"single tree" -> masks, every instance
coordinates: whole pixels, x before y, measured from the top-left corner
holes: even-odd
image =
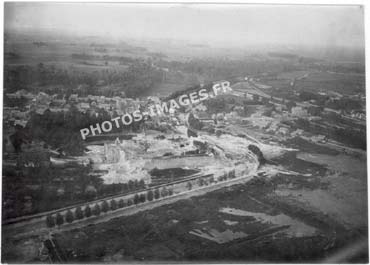
[[[95,204],[93,211],[93,213],[95,216],[99,216],[100,214],[100,208],[99,204]]]
[[[138,204],[140,199],[138,194],[135,194],[134,199],[134,203],[137,204]]]
[[[127,202],[127,206],[131,206],[133,204],[132,200],[128,200]]]
[[[54,227],[55,225],[55,219],[52,215],[48,215],[46,218],[46,223],[48,227]]]
[[[75,213],[76,219],[80,219],[79,220],[84,218],[84,215],[82,210],[80,206],[76,208]]]
[[[125,207],[125,203],[123,199],[120,199],[118,203],[118,208],[124,208]]]
[[[165,187],[163,187],[161,193],[161,197],[166,197],[168,194],[167,188]]]
[[[139,182],[139,186],[142,190],[143,189],[145,188],[145,183],[143,179],[142,178]]]
[[[129,180],[128,185],[128,190],[131,191],[134,189],[134,182],[131,180]]]
[[[113,198],[110,203],[110,207],[112,211],[116,210],[117,208],[117,203]]]
[[[134,180],[134,189],[139,189],[140,187],[139,188],[139,184],[138,180]]]
[[[108,205],[107,201],[104,200],[101,206],[102,212],[106,213],[109,209],[109,205]]]
[[[190,182],[188,182],[187,185],[186,185],[188,190],[191,190],[192,188],[192,183]]]
[[[201,178],[198,179],[198,184],[200,187],[204,185],[204,180]]]
[[[56,216],[56,224],[59,226],[63,224],[64,223],[64,219],[62,215],[58,212]]]
[[[74,221],[74,217],[72,211],[70,210],[68,210],[66,214],[66,217],[65,218],[68,223],[72,223]]]
[[[158,189],[155,189],[154,192],[154,197],[155,199],[159,199],[160,197],[160,193]]]
[[[154,197],[153,191],[151,190],[150,189],[147,193],[147,197],[148,201],[152,201]]]
[[[84,213],[85,211],[85,216],[86,218],[90,217],[92,213],[91,210],[91,209],[89,205],[88,204],[85,208]]]
[[[144,203],[146,201],[146,197],[144,193],[142,193],[141,195],[140,193],[139,199],[141,203]]]

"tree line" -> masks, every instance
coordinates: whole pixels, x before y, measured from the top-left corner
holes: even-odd
[[[23,65],[14,67],[6,66],[4,70],[4,86],[6,89],[6,93],[12,93],[24,89],[30,92],[37,93],[41,91],[50,94],[77,94],[81,96],[94,95],[102,95],[107,97],[120,96],[125,95],[132,98],[139,97],[145,92],[149,91],[158,84],[162,82],[163,76],[163,71],[152,66],[148,62],[135,60],[129,64],[128,68],[124,70],[110,69],[101,69],[90,72],[81,70],[61,68],[54,65],[46,65],[40,62],[37,66]]]
[[[62,226],[65,223],[71,223],[76,220],[80,220],[94,216],[100,216],[101,213],[106,213],[110,211],[113,211],[134,205],[138,205],[147,201],[151,201],[173,195],[173,187],[163,187],[160,191],[157,187],[156,189],[147,191],[147,193],[135,194],[133,199],[128,199],[126,200],[122,199],[118,200],[118,202],[114,199],[110,200],[109,202],[105,200],[100,204],[96,203],[91,209],[90,205],[85,206],[84,210],[82,210],[81,206],[77,207],[74,212],[74,214],[72,210],[68,210],[64,215],[62,213],[58,212],[55,216],[50,214],[46,218],[46,223],[48,227]]]
[[[63,225],[65,223],[71,223],[76,220],[79,220],[93,216],[98,216],[102,213],[105,213],[134,205],[136,205],[150,201],[156,200],[170,196],[174,194],[172,186],[168,187],[165,186],[160,189],[158,188],[149,190],[145,193],[136,193],[132,199],[126,199],[128,200],[120,199],[118,202],[114,199],[110,200],[109,203],[105,200],[100,204],[96,203],[92,209],[88,204],[83,211],[80,206],[76,208],[74,213],[70,210],[67,211],[65,215],[63,215],[59,212],[54,216],[49,214],[46,218],[46,223],[48,227],[51,227]],[[209,177],[202,177],[197,179],[196,183],[192,184],[192,182],[190,181],[186,183],[186,190],[192,190],[194,184],[200,187],[210,185],[216,183],[213,174]],[[232,170],[222,175],[218,176],[217,182],[225,181],[229,179],[236,179],[235,170]]]

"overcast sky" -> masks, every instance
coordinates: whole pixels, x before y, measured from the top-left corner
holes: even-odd
[[[5,29],[54,29],[60,31],[88,35],[108,35],[118,37],[131,37],[184,39],[194,42],[229,42],[240,44],[288,44],[352,46],[364,47],[364,26],[363,9],[358,6],[319,6],[259,5],[233,5],[157,4],[81,3],[30,3],[5,3]]]

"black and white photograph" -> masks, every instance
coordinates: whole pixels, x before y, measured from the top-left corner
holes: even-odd
[[[4,2],[3,26],[2,156],[1,264],[57,264],[214,263],[368,263],[368,184],[367,180],[365,18],[368,7],[361,4],[306,4],[194,2],[190,3],[162,2]]]

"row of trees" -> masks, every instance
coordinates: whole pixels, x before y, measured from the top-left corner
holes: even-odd
[[[173,188],[163,187],[160,191],[158,188],[154,190],[149,190],[147,193],[135,194],[133,200],[129,199],[125,201],[126,200],[121,199],[117,202],[116,200],[112,199],[109,203],[105,200],[100,204],[96,203],[92,209],[88,204],[83,211],[80,206],[76,208],[74,213],[69,209],[64,216],[60,212],[55,215],[57,216],[49,215],[46,218],[46,223],[48,227],[51,227],[63,225],[65,223],[71,223],[76,220],[79,220],[93,216],[99,216],[102,212],[105,213],[130,206],[134,204],[136,205],[148,201],[152,201],[159,198],[173,195]]]
[[[235,172],[235,170],[233,170],[229,172],[224,174],[224,175],[219,176],[217,180],[220,181],[224,181],[228,179],[232,179],[236,177]]]
[[[211,178],[200,178],[198,179],[196,184],[200,187],[209,185],[215,183],[215,180],[213,176],[209,177]],[[218,182],[225,181],[228,179],[232,179],[236,177],[235,172],[235,170],[233,170],[229,172],[224,174],[224,175],[219,176],[217,179]],[[192,182],[189,181],[186,186],[186,187],[188,190],[192,190],[193,189],[193,185]]]
[[[96,203],[93,208],[88,205],[83,210],[80,206],[76,208],[74,213],[69,209],[64,216],[60,212],[55,215],[57,216],[49,215],[47,216],[46,221],[48,227],[54,227],[55,225],[59,226],[65,223],[71,223],[75,220],[80,220],[84,218],[88,218],[92,216],[99,216],[102,212],[105,213],[130,206],[135,204],[136,205],[143,203],[147,201],[151,201],[173,195],[173,187],[163,187],[162,189],[158,189],[150,190],[146,193],[135,194],[132,200],[130,199],[127,200],[121,199],[117,202],[116,200],[112,199],[109,203],[105,200],[100,204]],[[208,178],[199,178],[196,184],[200,187],[209,185],[215,182],[214,177],[212,176]],[[233,170],[218,177],[217,180],[218,182],[222,181],[226,181],[228,179],[232,179],[236,177],[235,170]],[[186,186],[188,190],[192,190],[193,184],[189,181]]]

